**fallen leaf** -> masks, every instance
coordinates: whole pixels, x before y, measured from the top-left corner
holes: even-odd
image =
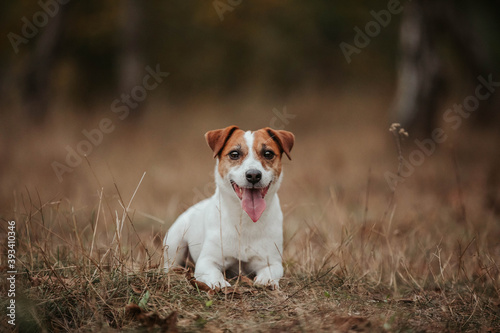
[[[153,312],[144,313],[142,309],[136,304],[130,302],[125,308],[126,316],[130,319],[137,321],[142,325],[148,328],[153,328],[155,325],[160,327],[162,332],[176,333],[178,332],[177,325],[177,312],[173,311],[170,315],[163,319],[157,313]]]
[[[239,276],[240,283],[243,284],[247,284],[249,286],[253,286],[253,280],[249,278],[248,277],[243,275],[244,276]]]
[[[351,316],[349,317],[338,317],[334,319],[334,323],[336,327],[335,331],[344,332],[349,332],[353,331],[358,332],[372,332],[371,326],[371,322],[366,318],[358,316]]]
[[[226,295],[232,294],[230,295],[236,296],[234,295],[240,296],[244,294],[254,295],[258,293],[258,290],[252,288],[236,286],[234,287],[227,287],[222,289],[221,292]]]
[[[213,289],[204,283],[200,281],[198,281],[193,278],[190,281],[189,279],[190,284],[195,288],[196,288],[199,290],[207,292],[209,296],[211,296],[220,291],[220,288],[217,288]]]
[[[131,289],[132,289],[134,293],[139,294],[143,293],[142,292],[142,289],[134,285],[131,285]]]
[[[128,303],[125,308],[125,312],[128,317],[133,318],[142,313],[142,309],[136,304],[132,303]]]
[[[395,300],[399,303],[403,303],[407,304],[416,302],[413,300],[415,299],[407,298],[403,298]]]

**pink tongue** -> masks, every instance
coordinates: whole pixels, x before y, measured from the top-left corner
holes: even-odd
[[[242,206],[243,210],[247,213],[252,220],[254,222],[258,221],[266,207],[266,201],[262,198],[261,189],[255,189],[243,188],[242,201]]]

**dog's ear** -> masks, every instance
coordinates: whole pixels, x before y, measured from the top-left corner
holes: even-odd
[[[291,159],[290,152],[294,144],[295,138],[294,134],[288,131],[280,130],[275,130],[268,127],[264,129],[266,130],[266,131],[275,142],[279,145],[282,150],[291,161]]]
[[[224,147],[226,143],[231,136],[235,130],[239,129],[238,127],[233,125],[223,129],[219,129],[210,131],[205,134],[205,138],[209,146],[213,151],[214,155],[213,156],[214,158],[218,156]]]

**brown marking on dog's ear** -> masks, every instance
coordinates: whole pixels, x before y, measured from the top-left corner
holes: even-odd
[[[213,157],[216,158],[220,153],[224,147],[226,143],[231,136],[235,130],[239,129],[238,127],[233,125],[223,129],[219,129],[210,131],[205,134],[205,138],[209,146],[213,150],[214,154]]]
[[[294,134],[288,131],[280,130],[275,130],[271,128],[267,127],[263,130],[265,130],[275,142],[277,142],[281,149],[286,155],[291,161],[291,159],[290,152],[294,144],[295,138]]]

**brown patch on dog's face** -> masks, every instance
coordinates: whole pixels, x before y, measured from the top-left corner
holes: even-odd
[[[265,170],[272,170],[277,178],[281,173],[281,162],[282,150],[278,143],[273,139],[265,129],[262,129],[254,132],[254,140],[252,149],[256,157],[261,163]]]
[[[222,178],[228,173],[229,169],[239,166],[247,156],[249,151],[246,143],[243,137],[245,132],[243,130],[237,129],[233,133],[224,146],[220,152],[219,158],[218,171]]]
[[[262,129],[267,132],[270,136],[279,146],[281,150],[281,152],[285,153],[290,160],[291,160],[290,152],[292,149],[294,144],[295,138],[294,134],[288,131],[280,130],[274,130],[268,127]]]

